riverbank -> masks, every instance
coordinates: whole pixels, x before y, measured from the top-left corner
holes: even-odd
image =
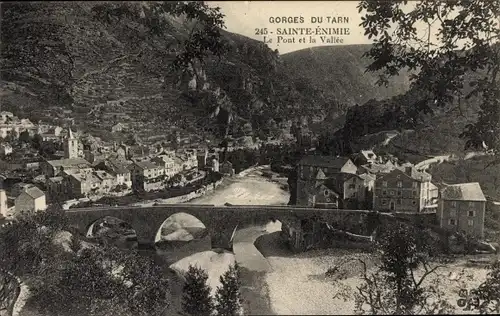
[[[266,282],[266,276],[272,269],[268,261],[257,249],[254,244],[255,240],[261,236],[275,232],[280,223],[270,223],[266,225],[256,225],[236,230],[233,246],[235,258],[241,268],[241,291],[245,313],[251,315],[275,315],[276,313],[272,308],[269,288]],[[204,204],[223,205],[227,203],[238,205],[287,205],[289,198],[288,192],[284,191],[275,183],[261,176],[261,170],[267,168],[263,166],[254,166],[233,177],[227,177],[224,182],[216,190],[189,202],[195,204]]]

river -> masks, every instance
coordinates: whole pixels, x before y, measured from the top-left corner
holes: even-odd
[[[268,289],[264,276],[272,269],[268,261],[255,246],[254,243],[258,237],[281,230],[281,224],[278,222],[260,226],[253,226],[237,230],[234,238],[233,249],[236,260],[241,267],[242,296],[246,313],[255,315],[274,314],[270,305]],[[222,205],[226,203],[237,205],[286,205],[289,200],[289,193],[281,189],[280,185],[262,176],[262,169],[270,170],[268,167],[257,167],[241,173],[231,178],[226,178],[223,184],[216,190],[188,203],[197,204],[207,204]]]
[[[212,295],[219,284],[219,276],[226,271],[228,266],[236,260],[240,266],[241,290],[245,314],[258,315],[271,315],[277,313],[271,308],[269,289],[264,278],[273,270],[268,261],[256,247],[254,243],[260,236],[270,234],[282,230],[279,222],[274,223],[270,222],[266,225],[256,225],[237,230],[233,242],[233,253],[226,252],[222,253],[210,250],[210,245],[203,241],[199,242],[195,240],[189,242],[181,249],[175,250],[169,249],[165,250],[159,249],[154,253],[144,251],[145,255],[153,256],[157,263],[165,267],[165,272],[172,276],[172,303],[167,314],[177,314],[180,309],[180,299],[182,295],[182,282],[178,276],[179,272],[186,270],[189,264],[198,265],[207,271],[209,277],[207,283],[212,287]],[[204,204],[223,205],[227,203],[238,205],[286,205],[289,200],[289,193],[281,189],[280,185],[262,176],[262,171],[270,168],[262,166],[250,169],[232,177],[225,178],[222,184],[215,190],[187,203],[192,204]],[[178,272],[172,272],[169,266]]]

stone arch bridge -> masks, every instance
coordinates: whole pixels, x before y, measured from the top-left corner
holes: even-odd
[[[330,223],[334,223],[338,228],[348,229],[354,225],[371,225],[367,221],[368,215],[376,212],[365,210],[323,209],[305,207],[287,206],[251,205],[238,206],[240,205],[222,206],[186,204],[162,205],[147,207],[131,207],[133,206],[83,208],[71,209],[66,212],[70,227],[85,236],[96,221],[108,216],[117,218],[130,224],[136,233],[138,243],[143,246],[154,245],[157,234],[164,222],[172,215],[178,213],[186,213],[199,219],[205,226],[211,238],[213,248],[231,249],[235,230],[249,225],[264,224],[271,220],[278,220],[294,226],[299,225],[305,221],[312,220]],[[367,228],[372,231],[375,227]]]

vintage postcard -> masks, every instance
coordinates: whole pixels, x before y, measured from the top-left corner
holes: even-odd
[[[368,314],[500,314],[500,58],[500,1],[485,0],[409,1],[361,0],[357,1],[16,1],[0,2],[0,316],[341,315]]]

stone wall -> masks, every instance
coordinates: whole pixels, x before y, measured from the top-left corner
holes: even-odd
[[[208,186],[204,186],[196,191],[191,192],[185,195],[183,195],[162,200],[160,204],[173,204],[184,203],[194,199],[202,196],[208,192],[210,192],[214,190],[222,183],[222,179]]]

